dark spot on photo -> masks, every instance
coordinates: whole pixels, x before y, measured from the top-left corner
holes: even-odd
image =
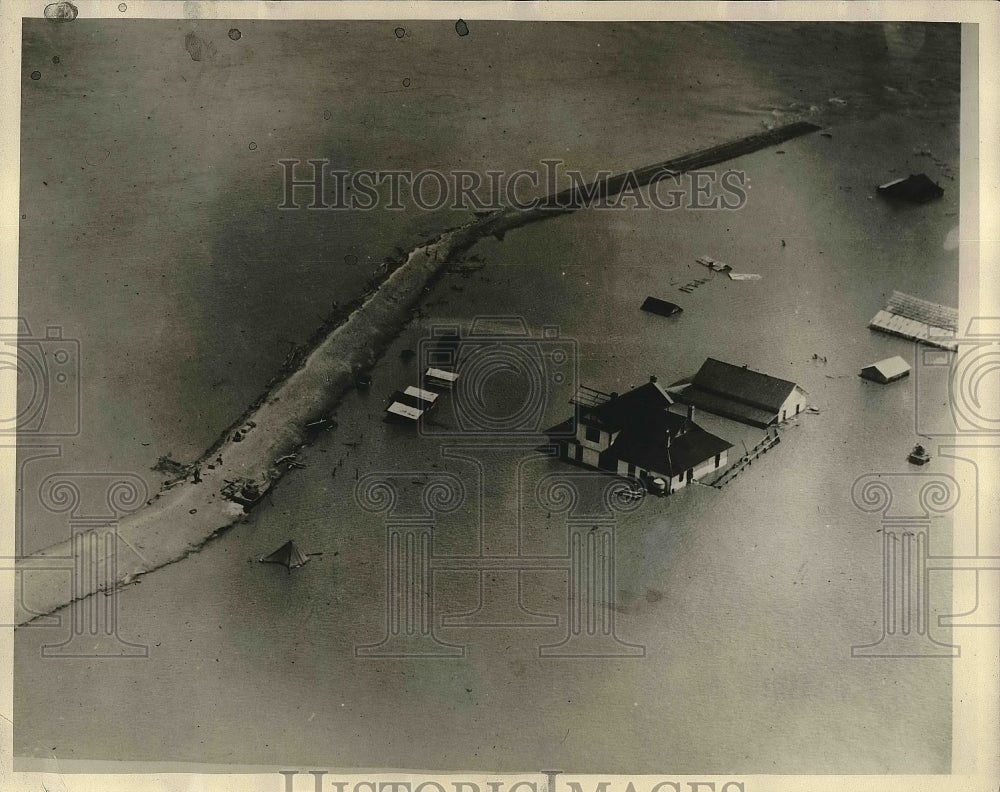
[[[52,60],[53,64],[57,64],[60,63],[60,58],[57,54],[56,56],[53,56]]]
[[[36,71],[31,72],[30,77],[33,80],[40,80],[41,76],[41,72],[36,70]]]
[[[185,37],[185,48],[193,61],[198,62],[210,59],[215,56],[215,48],[213,42],[207,42],[202,39],[193,32],[189,32]]]
[[[119,12],[124,13],[127,11],[127,7],[126,3],[123,2],[118,5],[118,8]]]
[[[96,147],[87,151],[85,155],[85,160],[88,165],[95,166],[103,164],[110,156],[110,151],[104,148]]]
[[[359,259],[356,255],[352,254],[348,254],[344,256],[344,260],[345,264],[352,266],[357,264]]]
[[[410,78],[404,78],[402,81],[402,85],[405,87],[410,87],[411,83],[411,82]]]
[[[228,32],[228,36],[231,40],[236,41],[240,40],[242,37],[241,31],[237,28],[231,28]]]
[[[253,141],[251,141],[248,146],[249,151],[253,151],[257,149],[257,144]]]
[[[405,29],[402,27],[396,27],[394,31],[396,38],[400,39],[404,37],[405,33]]]
[[[71,2],[58,2],[46,5],[43,12],[46,19],[58,22],[71,21],[77,18],[78,10]]]
[[[460,36],[465,36],[469,34],[469,29],[467,24],[464,20],[460,19],[455,23],[455,27],[456,33]]]

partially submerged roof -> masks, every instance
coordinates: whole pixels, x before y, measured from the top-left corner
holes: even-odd
[[[861,369],[860,376],[866,379],[884,383],[893,381],[909,375],[910,367],[902,357],[894,356],[876,362]]]
[[[664,412],[674,401],[657,381],[655,377],[651,377],[650,381],[621,395],[606,394],[590,389],[581,389],[575,402],[580,408],[580,421],[591,426],[596,426],[612,433],[618,431],[632,421],[645,421],[649,416]],[[587,390],[593,401],[589,404],[577,400],[584,398]]]
[[[730,448],[732,444],[708,432],[682,416],[664,412],[672,420],[678,420],[683,426],[684,432],[665,432],[663,427],[630,426],[622,431],[609,449],[618,459],[643,469],[671,476],[675,476],[704,462]]]
[[[933,181],[924,173],[896,179],[881,185],[876,189],[879,193],[889,197],[919,203],[924,203],[942,196],[944,191],[938,184]]]
[[[958,324],[958,314],[957,309],[927,301],[895,290],[890,298],[885,309],[878,311],[869,324],[871,328],[888,334],[922,342],[937,347],[954,350],[957,345],[954,339]]]
[[[413,386],[408,386],[404,391],[395,391],[390,398],[390,404],[386,409],[386,413],[414,421],[418,420],[426,410],[430,409],[438,398],[438,394]]]
[[[450,387],[458,380],[458,374],[453,372],[433,367],[429,367],[426,371],[424,375],[426,383],[439,386],[445,386]]]
[[[730,397],[699,388],[694,385],[690,385],[678,393],[678,399],[683,402],[692,404],[703,410],[739,421],[762,427],[766,426],[775,421],[777,417],[777,410],[758,407],[735,399]]]
[[[682,312],[681,308],[675,304],[652,296],[648,296],[641,306],[641,310],[663,316],[670,316]]]
[[[958,325],[958,313],[957,309],[918,298],[895,290],[887,302],[886,310],[897,315],[923,322],[932,326],[956,332]]]
[[[708,357],[693,379],[693,385],[697,390],[706,391],[738,400],[754,406],[777,412],[796,386],[795,383]]]

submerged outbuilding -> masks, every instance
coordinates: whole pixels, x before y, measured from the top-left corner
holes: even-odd
[[[909,375],[910,367],[902,357],[894,356],[873,363],[861,369],[860,376],[865,379],[883,384],[889,383],[903,378]]]

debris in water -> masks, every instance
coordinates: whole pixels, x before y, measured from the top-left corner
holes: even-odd
[[[221,491],[223,497],[242,506],[247,510],[260,500],[267,489],[267,485],[261,485],[250,479],[242,478],[235,481],[226,480],[225,485]]]
[[[736,281],[752,281],[759,280],[763,277],[759,274],[747,273],[736,273],[731,271],[727,273],[730,279]]]
[[[718,261],[706,255],[704,255],[697,258],[696,261],[704,266],[708,267],[714,271],[719,272],[727,272],[731,270],[731,266]]]

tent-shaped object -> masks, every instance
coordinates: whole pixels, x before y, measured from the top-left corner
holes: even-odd
[[[907,376],[911,368],[901,356],[894,356],[876,362],[862,368],[860,374],[862,378],[883,384],[895,381]]]
[[[303,554],[293,541],[290,540],[270,554],[259,560],[264,563],[274,563],[283,565],[290,570],[303,565],[308,562],[309,558],[307,555]]]

